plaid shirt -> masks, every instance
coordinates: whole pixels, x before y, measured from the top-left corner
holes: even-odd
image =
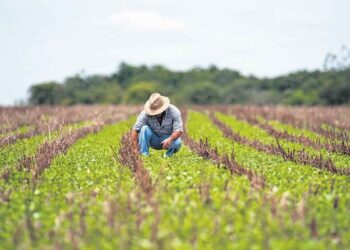
[[[171,104],[170,104],[168,108],[165,110],[165,114],[162,121],[162,124],[160,125],[156,117],[148,115],[145,111],[143,111],[139,114],[136,122],[133,127],[134,130],[139,131],[142,127],[144,125],[148,125],[157,136],[171,135],[174,131],[179,131],[183,132],[183,125],[181,115],[181,113],[178,108]]]

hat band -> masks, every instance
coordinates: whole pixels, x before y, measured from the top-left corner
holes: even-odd
[[[164,105],[164,103],[162,99],[159,99],[157,100],[153,103],[152,104],[151,102],[150,109],[155,110],[159,109],[160,108]]]

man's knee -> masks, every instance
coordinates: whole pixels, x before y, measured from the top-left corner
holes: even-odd
[[[143,125],[140,130],[139,134],[146,135],[151,135],[152,133],[152,132],[151,128],[147,125]]]

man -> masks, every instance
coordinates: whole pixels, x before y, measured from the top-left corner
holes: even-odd
[[[145,104],[144,109],[138,116],[137,120],[132,129],[132,136],[133,146],[135,153],[139,153],[142,155],[149,156],[149,147],[157,150],[166,149],[167,151],[164,157],[168,157],[171,156],[178,151],[181,145],[181,139],[180,137],[183,132],[183,125],[181,115],[181,113],[178,108],[171,104],[168,97],[162,96],[158,93],[153,93]]]

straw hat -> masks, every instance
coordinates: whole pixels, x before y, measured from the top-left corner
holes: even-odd
[[[152,93],[148,101],[145,103],[144,108],[145,112],[149,115],[153,116],[161,113],[167,109],[170,103],[170,101],[168,97],[162,96],[158,93]]]

